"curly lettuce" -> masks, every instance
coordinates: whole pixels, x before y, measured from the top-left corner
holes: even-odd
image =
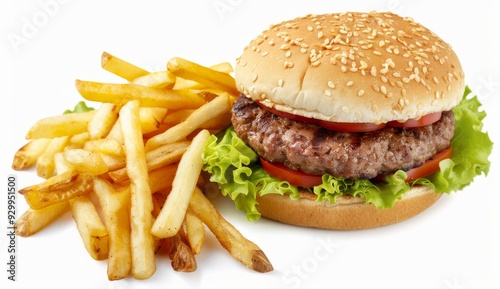
[[[480,111],[481,103],[476,96],[470,96],[471,91],[467,86],[462,100],[453,110],[456,122],[455,135],[451,143],[453,154],[451,159],[443,160],[440,164],[440,171],[426,177],[418,179],[410,183],[405,182],[406,174],[402,169],[385,178],[385,182],[375,182],[371,180],[358,180],[336,177],[326,174],[322,176],[323,183],[307,190],[316,195],[316,200],[320,202],[327,201],[335,203],[337,197],[346,195],[362,197],[366,203],[372,204],[381,209],[389,208],[409,190],[414,186],[421,185],[430,187],[437,193],[448,193],[461,190],[472,183],[474,178],[479,175],[488,175],[490,164],[488,158],[492,150],[493,144],[487,132],[483,132],[483,125],[482,121],[486,116],[486,112]],[[211,174],[211,181],[218,183],[222,194],[231,198],[239,210],[245,212],[249,221],[254,221],[260,218],[258,208],[257,195],[276,194],[287,195],[292,199],[299,199],[298,188],[285,181],[281,181],[268,175],[259,164],[258,155],[242,141],[231,127],[217,135],[212,135],[206,145],[203,155],[204,165],[203,169]]]

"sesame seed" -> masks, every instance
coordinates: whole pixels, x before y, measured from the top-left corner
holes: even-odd
[[[364,90],[359,90],[357,95],[359,96],[363,96],[365,92]]]
[[[318,31],[317,38],[319,39],[323,37],[323,33],[321,30],[319,33]]]
[[[294,66],[292,62],[286,61],[284,63],[284,68],[292,68]]]
[[[313,31],[313,27],[312,26],[308,26],[307,29],[309,31]]]
[[[327,85],[328,83],[328,87],[332,88],[333,90],[335,88],[335,84],[331,81],[328,81]]]
[[[330,97],[331,95],[331,94],[330,90],[325,90],[325,92],[324,92],[326,96]]]
[[[381,92],[385,95],[387,95],[387,90],[385,86],[381,86],[380,89]]]
[[[348,113],[349,113],[349,109],[345,106],[343,106],[342,109],[343,112]]]
[[[353,81],[350,81],[346,83],[346,86],[349,87],[353,85]]]
[[[377,75],[377,70],[375,66],[372,66],[371,70],[370,71],[371,75],[374,77],[378,76]]]
[[[291,51],[287,51],[285,55],[287,58],[291,56]]]
[[[258,75],[254,74],[256,75],[253,75],[252,80],[252,82],[254,82],[258,79]]]
[[[318,60],[314,62],[311,64],[314,68],[315,67],[320,65],[320,61]]]
[[[267,52],[262,52],[261,54],[262,56],[266,56],[270,53],[266,51]]]
[[[380,92],[380,90],[379,86],[378,86],[374,84],[373,86],[372,84],[372,89],[376,92]]]
[[[283,79],[279,79],[278,82],[279,87],[283,87],[284,83]]]
[[[286,50],[290,49],[290,45],[285,43],[284,45],[283,43],[280,47],[280,49],[285,50]]]

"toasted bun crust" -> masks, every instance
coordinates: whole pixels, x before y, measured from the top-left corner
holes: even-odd
[[[380,123],[395,120],[402,121],[419,117],[434,112],[449,110],[460,102],[465,87],[464,76],[459,60],[450,46],[428,29],[409,18],[404,18],[388,12],[379,13],[375,12],[365,13],[352,12],[340,14],[311,15],[283,22],[272,26],[250,42],[238,59],[235,68],[236,87],[244,94],[278,110],[317,119],[339,122],[363,122]]]
[[[284,223],[307,227],[314,227],[326,229],[343,230],[348,230],[365,229],[383,226],[403,221],[416,215],[425,210],[433,204],[440,198],[441,194],[437,194],[429,188],[421,186],[422,187],[415,187],[404,195],[401,199],[396,202],[393,208],[387,209],[377,209],[374,205],[366,204],[362,198],[345,197],[337,198],[337,204],[323,203],[315,201],[315,196],[309,193],[303,192],[299,200],[293,200],[286,196],[271,194],[265,195],[258,198],[260,212],[264,217]]]

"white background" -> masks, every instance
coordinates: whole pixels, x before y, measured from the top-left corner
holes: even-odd
[[[59,114],[81,99],[74,87],[74,80],[122,81],[100,68],[100,55],[104,50],[150,70],[162,70],[170,57],[179,56],[207,65],[225,61],[233,63],[247,43],[270,24],[309,13],[323,13],[349,11],[389,10],[413,18],[431,29],[452,45],[462,62],[467,82],[480,97],[488,114],[485,126],[494,142],[500,140],[498,128],[499,116],[495,109],[499,104],[500,86],[498,16],[491,1],[412,1],[394,0],[368,1],[286,1],[224,0],[140,1],[84,1],[60,0],[21,1],[7,0],[0,3],[0,54],[1,132],[0,157],[2,183],[6,186],[8,174],[18,175],[19,188],[40,182],[33,171],[15,173],[10,167],[14,152],[25,143],[24,134],[38,118]],[[255,273],[232,259],[209,233],[202,253],[198,258],[198,270],[192,273],[173,272],[166,257],[157,258],[157,272],[148,280],[141,281],[130,279],[107,282],[106,261],[96,262],[87,255],[69,212],[48,228],[31,238],[17,238],[17,282],[7,281],[7,263],[6,196],[0,198],[0,282],[2,288],[108,288],[114,289],[215,287],[226,288],[304,288],[326,286],[333,288],[500,288],[500,200],[497,182],[500,176],[498,151],[494,151],[490,159],[493,163],[488,178],[480,178],[462,192],[444,196],[431,208],[415,218],[399,224],[370,230],[348,232],[328,231],[288,226],[266,220],[250,223],[225,199],[214,200],[216,206],[244,235],[259,245],[273,263],[275,271],[265,274]],[[20,195],[18,201],[19,216],[27,207]]]

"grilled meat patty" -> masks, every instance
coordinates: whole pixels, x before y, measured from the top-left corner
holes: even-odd
[[[377,131],[360,133],[350,133],[330,131],[315,124],[308,124],[289,119],[279,117],[262,108],[256,102],[242,95],[236,101],[232,110],[232,121],[236,134],[260,156],[269,161],[283,163],[289,168],[302,171],[309,174],[320,175],[325,173],[346,178],[365,179],[373,178],[380,174],[390,173],[400,169],[405,171],[421,165],[436,154],[449,146],[454,134],[455,120],[452,111],[443,112],[441,120],[430,125],[416,128],[402,128],[386,127]]]

